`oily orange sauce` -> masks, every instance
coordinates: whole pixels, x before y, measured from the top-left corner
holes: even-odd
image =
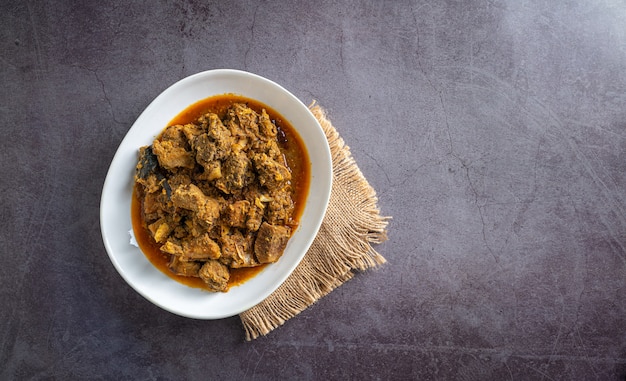
[[[189,106],[175,117],[166,127],[171,125],[191,123],[207,112],[213,112],[223,118],[228,108],[235,103],[245,103],[259,114],[264,108],[278,129],[278,144],[292,173],[291,183],[293,192],[292,196],[294,203],[293,221],[296,226],[304,209],[310,182],[310,162],[304,143],[290,123],[274,110],[258,101],[232,94],[225,94],[204,99]],[[131,219],[135,237],[140,248],[153,265],[161,271],[175,280],[190,287],[208,289],[203,281],[199,278],[182,276],[173,273],[168,269],[169,255],[160,251],[160,245],[155,242],[148,233],[142,214],[141,201],[137,185],[135,185],[131,203]],[[257,267],[234,269],[230,269],[229,288],[242,284],[256,275],[268,265],[262,265]]]

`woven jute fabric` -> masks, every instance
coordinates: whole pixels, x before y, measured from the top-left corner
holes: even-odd
[[[354,276],[356,272],[376,267],[386,262],[385,258],[375,251],[372,245],[384,242],[387,238],[386,230],[389,218],[381,216],[375,191],[366,180],[352,156],[350,150],[331,123],[322,107],[313,103],[309,108],[324,130],[331,150],[333,169],[333,182],[329,204],[319,231],[311,246],[296,269],[278,289],[258,305],[240,314],[247,340],[252,340],[267,334],[301,312],[321,298]]]

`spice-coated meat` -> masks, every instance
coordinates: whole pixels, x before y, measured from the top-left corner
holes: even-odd
[[[179,256],[171,256],[170,261],[168,266],[172,272],[178,275],[194,277],[199,277],[199,271],[203,263],[197,262],[190,262],[181,260]]]
[[[272,263],[277,261],[280,257],[285,249],[291,233],[290,229],[285,226],[275,226],[264,222],[259,229],[258,232],[254,247],[255,256],[260,263]]]
[[[217,260],[209,260],[203,264],[199,271],[198,275],[208,286],[211,290],[216,291],[223,291],[227,290],[228,286],[228,282],[230,275],[228,268]]]

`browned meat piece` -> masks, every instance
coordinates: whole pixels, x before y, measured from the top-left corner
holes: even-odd
[[[251,170],[250,160],[243,152],[238,154],[232,154],[227,157],[223,164],[221,169],[222,177],[215,181],[215,186],[225,193],[230,194],[242,189],[246,185],[253,179],[253,174]]]
[[[258,230],[262,222],[264,212],[263,208],[262,208],[255,204],[250,207],[248,211],[248,214],[246,222],[246,228],[254,232]]]
[[[253,158],[254,153],[259,154],[265,154],[271,158],[278,161],[283,158],[282,154],[276,140],[269,140],[257,139],[259,140],[252,141],[250,145],[251,155]]]
[[[156,174],[153,173],[148,175],[144,178],[137,178],[136,181],[143,186],[143,188],[146,194],[155,193],[160,191],[162,187],[162,183],[166,180],[160,180]]]
[[[257,171],[260,184],[272,190],[275,189],[279,189],[283,187],[285,182],[291,179],[291,174],[288,168],[284,165],[274,160],[265,154],[258,154],[254,156],[254,164]]]
[[[182,252],[181,259],[189,261],[205,261],[209,259],[218,259],[221,255],[221,250],[218,244],[209,237],[207,233],[198,237],[187,239],[182,241]]]
[[[172,195],[172,201],[176,207],[177,207],[189,210],[198,211],[200,205],[204,204],[206,197],[202,191],[194,184],[191,184],[186,186],[182,186],[175,189]]]
[[[265,217],[270,224],[285,224],[289,222],[294,208],[293,201],[287,189],[282,189],[278,191],[270,194],[270,200],[267,204]]]
[[[233,268],[250,267],[259,265],[253,253],[253,236],[249,234],[245,235],[238,229],[231,229],[230,231],[222,235],[220,239],[222,250],[221,262]]]
[[[180,147],[187,149],[189,148],[188,141],[184,132],[184,126],[179,124],[177,125],[173,125],[166,128],[160,136],[159,140],[163,142],[167,141],[175,146]]]
[[[171,254],[179,257],[183,255],[184,254],[182,246],[178,240],[174,239],[168,239],[165,243],[165,244],[160,247],[160,250],[165,253]]]
[[[172,255],[168,266],[172,272],[178,275],[194,277],[199,277],[199,272],[201,268],[201,263],[197,262],[189,262],[181,260],[178,256]]]
[[[230,132],[222,123],[217,115],[209,113],[203,116],[200,120],[203,126],[207,127],[207,133],[198,135],[192,142],[192,146],[196,153],[196,159],[198,163],[210,171],[215,168],[210,166],[218,160],[223,160],[226,156],[230,154],[234,140]]]
[[[206,224],[202,222],[197,218],[190,217],[192,218],[186,218],[184,224],[184,228],[185,234],[180,238],[184,238],[187,236],[198,237],[206,233],[207,233],[207,228]]]
[[[259,228],[263,220],[267,203],[271,200],[268,196],[261,192],[260,187],[256,184],[247,188],[245,194],[245,198],[249,201],[250,205],[248,210],[248,214],[246,218],[246,229],[252,232],[256,232]]]
[[[174,206],[196,212],[197,217],[210,226],[213,224],[220,214],[220,203],[215,199],[205,196],[203,192],[194,184],[190,184],[188,185],[180,186],[173,191],[171,198]]]
[[[210,163],[223,157],[221,152],[219,152],[217,145],[207,134],[203,134],[196,137],[193,141],[193,147],[196,152],[196,158],[197,162],[203,166]]]
[[[201,134],[193,140],[193,147],[196,152],[195,158],[199,164],[206,168],[209,165],[215,161],[224,159],[230,152],[230,148],[231,142],[222,140],[214,140],[206,134]]]
[[[203,264],[198,273],[199,277],[206,283],[211,290],[216,291],[226,291],[228,287],[228,282],[230,275],[228,268],[217,260],[209,260]]]
[[[266,146],[266,151],[265,151],[268,156],[275,160],[284,160],[284,158],[276,141],[274,140],[269,140]]]
[[[213,161],[215,162],[207,163],[204,167],[204,173],[198,178],[200,179],[210,181],[218,179],[222,177],[221,166],[221,162],[219,161]]]
[[[151,224],[148,226],[148,230],[151,232],[152,236],[157,243],[161,243],[166,241],[173,229],[173,226],[171,226],[166,222],[166,218],[162,218]]]
[[[258,231],[258,234],[254,246],[254,250],[257,260],[261,263],[272,263],[277,261],[282,255],[286,247],[288,241],[290,237],[291,231],[288,227],[271,225],[265,222],[264,221]]]
[[[264,108],[259,118],[259,128],[260,136],[269,139],[275,139],[277,135],[277,128],[272,122]]]
[[[176,256],[177,256],[184,261],[205,261],[209,259],[217,259],[220,255],[220,249],[218,245],[205,234],[205,235],[197,237],[190,237],[186,236],[181,239],[174,238],[170,238],[159,248],[162,252]]]
[[[225,224],[232,227],[245,228],[248,212],[250,208],[250,203],[246,200],[241,200],[228,205],[224,210],[223,220]]]
[[[228,128],[226,128],[222,122],[216,114],[211,113],[206,116],[208,124],[207,128],[207,132],[209,136],[213,139],[217,141],[228,142],[232,142],[232,138],[231,133]]]
[[[227,126],[230,130],[232,136],[257,136],[259,132],[257,121],[258,119],[258,114],[243,103],[236,103],[231,106],[227,113]]]
[[[147,215],[155,213],[160,209],[160,204],[158,200],[158,194],[156,193],[149,193],[144,196],[142,207],[143,207],[143,213]]]
[[[158,159],[159,164],[164,168],[172,170],[179,167],[188,168],[193,168],[195,165],[195,161],[191,153],[183,148],[168,140],[159,141],[158,139],[153,142],[153,150]]]
[[[189,170],[180,170],[175,173],[169,176],[168,181],[168,182],[172,189],[178,188],[179,187],[183,185],[188,185],[192,183],[192,180],[190,176]]]
[[[199,136],[204,133],[204,129],[199,126],[195,124],[187,124],[182,127],[182,132],[187,140],[189,142],[193,141],[197,136]]]
[[[211,198],[218,201],[219,203],[226,204],[225,200],[223,198],[223,193],[216,188],[214,186],[211,182],[205,181],[204,174],[199,174],[194,177],[194,183],[203,193],[206,197]]]
[[[211,198],[207,198],[205,203],[201,206],[197,212],[197,217],[208,227],[212,226],[219,217],[221,208],[221,204],[216,200]]]

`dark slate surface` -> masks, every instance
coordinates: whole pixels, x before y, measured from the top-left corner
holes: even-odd
[[[0,232],[0,379],[241,379],[624,380],[626,372],[626,10],[623,1],[525,1],[417,2],[301,1],[296,5],[286,2],[45,2],[8,0],[0,4],[0,209],[3,222]],[[187,75],[214,68],[245,69],[279,82],[306,103],[316,100],[325,108],[377,192],[383,214],[392,215],[388,241],[377,248],[390,262],[380,269],[361,274],[265,338],[247,343],[238,317],[215,321],[195,321],[164,312],[135,293],[116,272],[104,250],[99,227],[99,200],[107,168],[120,141],[140,113],[162,90]]]

